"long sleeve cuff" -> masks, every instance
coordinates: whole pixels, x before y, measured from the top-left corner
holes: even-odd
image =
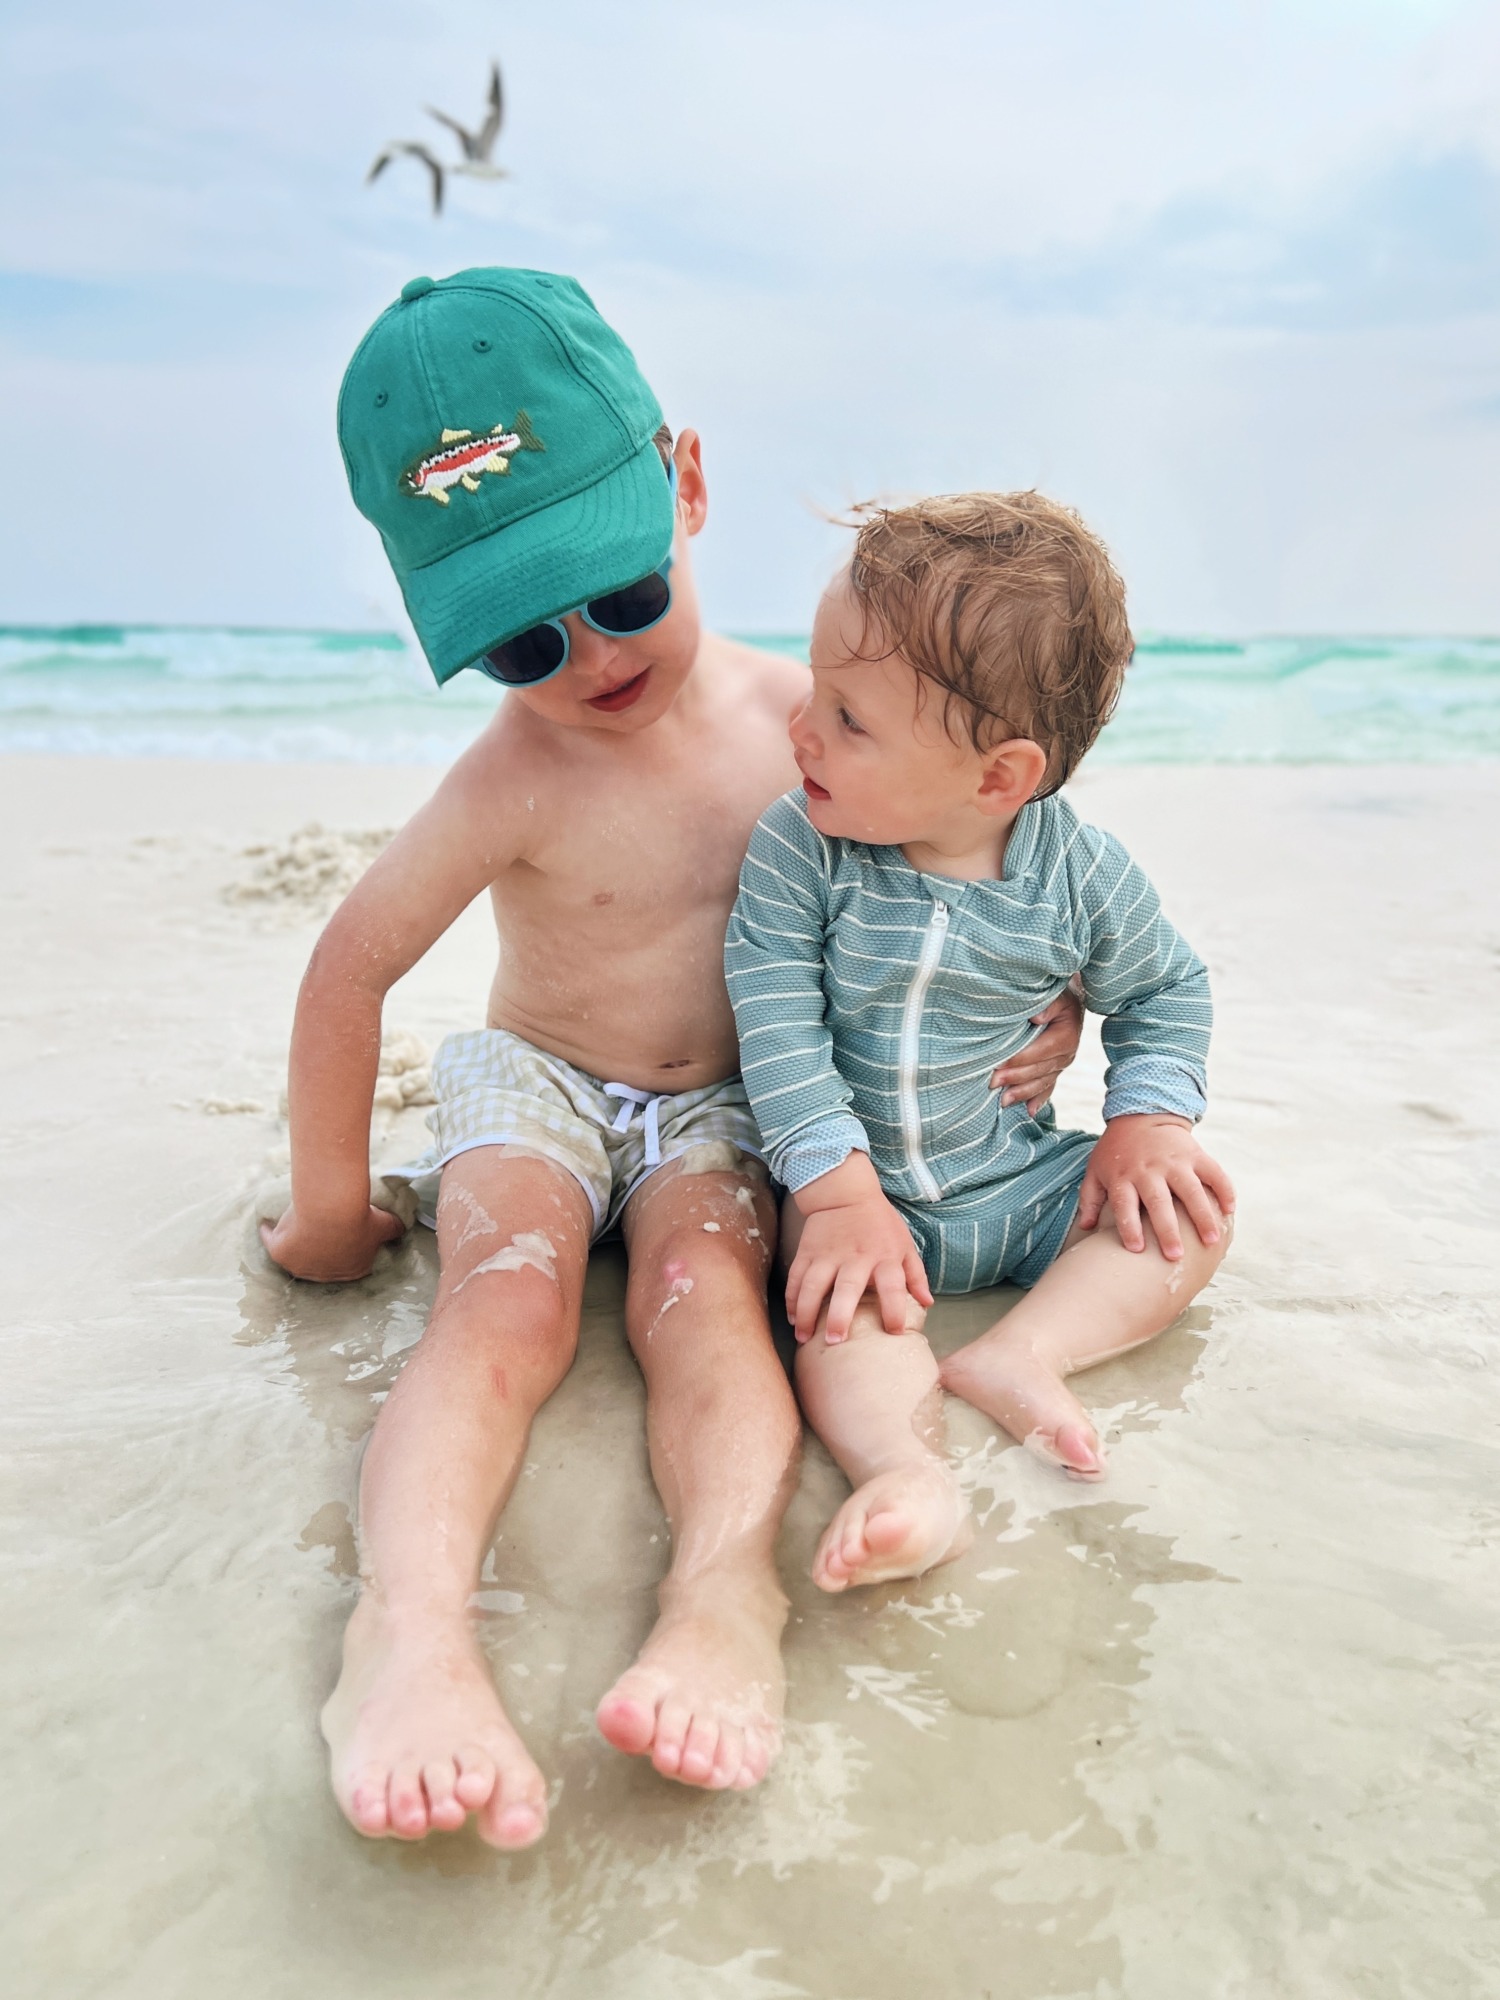
[[[861,1122],[850,1114],[835,1114],[805,1129],[772,1156],[771,1165],[776,1179],[793,1192],[837,1168],[855,1151],[870,1153],[869,1141]]]
[[[1163,1057],[1140,1056],[1127,1058],[1112,1067],[1103,1112],[1106,1122],[1121,1116],[1166,1113],[1187,1118],[1196,1123],[1205,1115],[1207,1104],[1202,1078],[1196,1071]]]

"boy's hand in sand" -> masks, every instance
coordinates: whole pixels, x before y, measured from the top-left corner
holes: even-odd
[[[274,1226],[263,1221],[259,1232],[270,1258],[296,1278],[316,1282],[348,1282],[368,1276],[379,1248],[402,1237],[405,1228],[396,1215],[367,1203],[364,1216],[350,1223],[311,1223],[299,1217],[294,1206],[288,1208]]]
[[[885,1196],[867,1155],[856,1151],[836,1169],[801,1188],[793,1198],[805,1219],[787,1281],[787,1312],[800,1344],[812,1338],[825,1297],[830,1301],[824,1339],[833,1345],[846,1339],[855,1309],[868,1290],[877,1293],[885,1331],[894,1334],[906,1332],[908,1298],[927,1308],[933,1301],[921,1257],[903,1218]]]
[[[1050,1098],[1061,1073],[1075,1060],[1081,1039],[1084,1009],[1081,1000],[1071,986],[1030,1019],[1042,1030],[991,1074],[989,1087],[1001,1090],[1003,1107],[1024,1101],[1028,1114],[1034,1116]]]
[[[1188,1121],[1162,1112],[1111,1119],[1091,1155],[1081,1190],[1077,1221],[1083,1230],[1094,1230],[1106,1206],[1111,1209],[1122,1245],[1131,1251],[1142,1251],[1146,1244],[1141,1211],[1150,1218],[1162,1256],[1173,1262],[1184,1256],[1175,1204],[1180,1202],[1206,1246],[1219,1242],[1224,1218],[1234,1213],[1235,1195],[1229,1176],[1199,1145]]]

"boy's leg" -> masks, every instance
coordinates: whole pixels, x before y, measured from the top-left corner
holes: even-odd
[[[1209,1281],[1228,1248],[1233,1223],[1226,1219],[1218,1243],[1205,1246],[1184,1209],[1177,1207],[1184,1256],[1177,1262],[1162,1257],[1147,1219],[1143,1218],[1147,1247],[1135,1253],[1123,1247],[1107,1209],[1095,1230],[1086,1234],[1074,1223],[1056,1260],[1003,1320],[941,1364],[942,1385],[988,1414],[1018,1440],[1081,1478],[1101,1477],[1105,1464],[1094,1425],[1064,1382],[1069,1375],[1130,1350],[1167,1328]]]
[[[599,1704],[597,1720],[605,1739],[622,1751],[648,1756],[662,1775],[711,1788],[748,1788],[762,1777],[779,1747],[784,1688],[779,1645],[788,1606],[774,1564],[774,1542],[795,1481],[800,1431],[794,1400],[770,1336],[764,1284],[775,1235],[775,1206],[763,1180],[730,1172],[692,1173],[670,1164],[643,1183],[625,1210],[624,1229],[630,1261],[626,1330],[646,1381],[650,1464],[673,1534],[671,1567],[660,1588],[660,1617],[638,1658]]]
[[[444,1170],[438,1209],[441,1277],[429,1325],[380,1412],[363,1461],[360,1486],[361,1596],[345,1633],[343,1671],[322,1716],[337,1801],[358,1831],[415,1840],[434,1828],[455,1829],[473,1810],[483,1838],[500,1847],[522,1847],[540,1837],[546,1822],[545,1781],[506,1718],[474,1635],[468,1605],[496,1519],[520,1469],[532,1416],[566,1373],[573,1357],[592,1220],[588,1198],[573,1176],[538,1157],[486,1146],[461,1155]]]
[[[893,1335],[885,1331],[878,1301],[869,1294],[857,1305],[847,1340],[830,1345],[825,1340],[826,1305],[813,1338],[797,1350],[796,1375],[799,1400],[810,1425],[855,1488],[825,1531],[813,1561],[812,1579],[827,1592],[915,1576],[962,1553],[972,1538],[967,1506],[946,1457],[946,1439],[938,1365],[924,1334],[925,1310],[908,1299],[907,1331]],[[790,1198],[783,1207],[783,1262],[791,1263],[802,1217]]]

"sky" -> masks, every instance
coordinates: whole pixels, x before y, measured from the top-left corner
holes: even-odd
[[[1141,632],[1500,632],[1500,0],[900,0],[653,0],[496,5],[486,0],[257,0],[7,1],[0,23],[0,452],[0,623],[117,621],[400,628],[401,604],[373,534],[348,502],[332,424],[339,376],[363,331],[409,276],[501,262],[573,273],[633,347],[672,424],[702,431],[712,504],[697,563],[710,617],[732,631],[801,632],[845,540],[827,516],[868,495],[1034,485],[1078,507],[1116,553]],[[477,122],[492,54],[505,66],[504,183],[452,182],[449,213],[434,221],[421,168],[398,162],[369,187],[365,171],[387,138],[443,138],[425,103]]]

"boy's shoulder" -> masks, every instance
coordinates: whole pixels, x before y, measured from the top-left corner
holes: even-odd
[[[793,710],[805,701],[810,687],[809,668],[793,656],[714,633],[704,633],[702,657],[711,663],[718,680],[732,687],[737,699],[765,707],[783,728]]]

